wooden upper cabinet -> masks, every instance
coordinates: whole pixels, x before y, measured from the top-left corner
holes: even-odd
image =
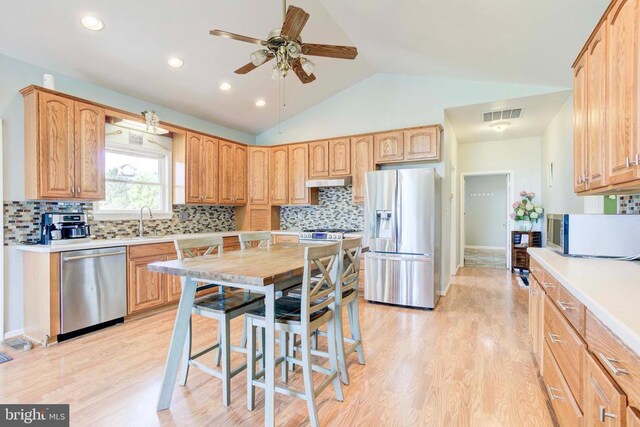
[[[585,178],[586,174],[587,128],[587,56],[583,56],[574,68],[574,76],[573,80],[574,94],[573,102],[574,114],[574,182],[573,184],[575,192],[581,192],[586,190]]]
[[[382,163],[404,161],[404,156],[403,131],[395,131],[393,132],[380,133],[374,135],[374,157],[375,163]]]
[[[76,197],[86,199],[101,200],[105,198],[105,113],[103,109],[89,104],[75,102],[75,175]]]
[[[202,202],[203,197],[201,187],[201,160],[203,156],[202,150],[203,148],[202,144],[203,136],[198,134],[191,133],[187,133],[186,140],[186,203],[194,203],[198,204]]]
[[[234,144],[234,153],[233,160],[234,158],[233,169],[233,193],[234,203],[239,204],[247,204],[247,149],[245,146]]]
[[[311,190],[306,187],[306,182],[308,175],[308,144],[296,144],[288,146],[289,152],[289,204],[300,204],[305,205],[314,203],[311,197]]]
[[[39,93],[38,107],[39,111],[38,130],[39,128],[37,157],[38,161],[36,166],[39,178],[39,187],[38,198],[54,198],[69,199],[75,197],[75,117],[74,101],[63,97],[47,93]]]
[[[248,183],[249,203],[257,205],[269,205],[269,148],[265,147],[248,147]]]
[[[596,32],[585,54],[587,58],[586,64],[587,68],[586,81],[587,92],[586,101],[587,126],[586,145],[586,188],[593,189],[603,187],[607,184],[605,173],[606,113],[606,33],[607,25],[605,20]]]
[[[585,354],[586,360],[585,390],[584,405],[584,418],[586,426],[604,425],[608,426],[625,427],[626,423],[624,421],[626,414],[626,397],[624,393],[599,364],[590,354]]]
[[[610,11],[607,17],[607,103],[607,117],[606,126],[607,130],[606,161],[607,180],[611,184],[625,183],[636,179],[638,170],[637,163],[638,147],[637,122],[637,101],[638,97],[637,84],[638,60],[638,0],[618,0]]]
[[[219,140],[207,136],[203,136],[201,144],[201,158],[200,167],[201,189],[202,202],[208,204],[213,204],[218,203],[219,183],[218,171],[219,169]]]
[[[273,205],[285,205],[289,203],[289,151],[287,146],[279,146],[270,149],[269,162],[269,177],[270,203]]]
[[[363,203],[365,196],[365,173],[374,170],[373,139],[373,135],[366,135],[357,137],[351,138],[350,144],[351,148],[351,167],[353,179],[352,184],[352,198],[354,203]]]
[[[309,178],[321,178],[329,176],[329,141],[316,141],[308,144],[309,154]]]
[[[329,141],[329,175],[333,177],[336,176],[345,176],[351,174],[351,159],[350,142],[349,138],[343,138]]]
[[[440,130],[439,126],[431,126],[423,128],[404,130],[404,150],[405,148],[404,160],[408,161],[429,160],[439,160],[440,156]]]
[[[232,204],[234,201],[234,192],[233,188],[234,174],[234,157],[235,152],[234,148],[234,144],[225,141],[221,141],[219,145],[219,159],[220,165],[219,172],[220,170],[219,178],[220,188],[219,195],[220,203],[225,204]]]

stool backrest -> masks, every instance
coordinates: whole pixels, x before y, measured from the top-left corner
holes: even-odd
[[[210,237],[208,238],[199,238],[176,240],[174,242],[177,254],[179,260],[183,260],[186,258],[193,258],[199,256],[209,255],[213,253],[217,250],[217,253],[223,253],[223,241],[222,237]],[[203,253],[195,250],[206,249]]]
[[[239,235],[241,250],[250,249],[254,247],[269,247],[272,242],[272,234],[269,232],[254,232],[250,233],[243,233]]]
[[[335,298],[341,298],[342,294],[352,289],[357,289],[358,287],[360,264],[362,249],[362,238],[349,238],[341,240],[341,253],[340,262],[341,280],[340,280],[342,292],[337,293]]]
[[[309,323],[310,315],[326,307],[333,306],[335,299],[336,286],[340,279],[339,265],[340,247],[338,243],[331,244],[305,247],[305,263],[302,286],[301,317],[301,322]],[[320,280],[314,281],[310,280],[314,277]]]

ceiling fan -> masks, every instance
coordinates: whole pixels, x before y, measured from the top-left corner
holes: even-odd
[[[300,8],[293,6],[286,7],[286,0],[283,0],[283,23],[282,28],[277,28],[270,32],[266,40],[259,39],[236,34],[221,30],[211,30],[209,34],[222,37],[259,45],[264,47],[250,54],[250,62],[236,70],[236,74],[245,74],[265,63],[275,58],[276,62],[272,70],[272,78],[276,80],[284,79],[291,68],[303,84],[309,83],[317,79],[313,73],[314,66],[313,62],[302,55],[327,57],[345,59],[354,59],[358,53],[356,47],[307,43],[301,41],[300,35],[310,15]]]

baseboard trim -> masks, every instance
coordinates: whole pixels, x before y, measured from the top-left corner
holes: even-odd
[[[472,246],[468,245],[464,248],[475,249],[496,250],[506,250],[506,248],[505,247],[489,246]]]
[[[4,333],[4,335],[3,339],[6,340],[20,336],[24,335],[24,329],[15,329],[17,330],[8,331]]]
[[[446,296],[450,289],[452,285],[452,283],[450,280],[449,282],[445,288],[444,290],[440,290],[438,291],[438,295],[442,296],[442,297]]]

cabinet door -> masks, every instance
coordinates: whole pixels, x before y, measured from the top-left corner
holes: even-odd
[[[352,185],[352,198],[354,203],[364,203],[365,193],[365,173],[374,170],[373,147],[373,135],[362,136],[351,138],[350,144],[352,153],[351,157],[353,178]]]
[[[637,63],[638,59],[637,48],[637,8],[638,0],[619,0],[608,15],[607,28],[607,92],[608,96],[607,107],[607,123],[606,169],[608,184],[615,184],[629,182],[636,178],[637,165],[632,164],[636,162],[637,146]]]
[[[308,144],[309,148],[309,178],[321,178],[329,176],[329,141],[316,141]]]
[[[574,181],[573,185],[575,192],[581,192],[586,190],[585,178],[586,174],[587,124],[587,56],[583,55],[579,62],[575,65],[573,82],[574,92],[573,104],[574,112]]]
[[[395,132],[391,132],[376,134],[374,136],[374,155],[375,163],[382,163],[404,161],[404,155],[403,134],[400,130]]]
[[[269,148],[261,147],[249,147],[248,152],[248,181],[249,203],[257,205],[269,205]]]
[[[197,134],[189,133],[187,135],[186,150],[186,203],[202,203],[203,199],[201,188],[202,179],[200,169],[203,152],[203,147],[202,143],[203,137]]]
[[[343,176],[351,174],[351,163],[350,140],[346,137],[345,139],[331,140],[329,143],[329,176]]]
[[[235,145],[234,150],[234,161],[232,167],[234,176],[233,181],[233,196],[235,204],[245,204],[247,201],[247,177],[246,173],[247,163],[247,148],[240,145]]]
[[[87,104],[75,102],[75,174],[76,198],[91,200],[100,200],[105,198],[105,113],[103,109]]]
[[[219,188],[218,175],[219,163],[218,159],[219,141],[215,139],[205,136],[202,140],[202,146],[200,168],[202,203],[213,204],[218,203],[218,194]]]
[[[559,422],[559,426],[573,426],[578,427],[583,425],[583,415],[568,386],[547,344],[543,344],[543,361],[544,369],[543,380],[552,406]]]
[[[418,129],[413,129],[404,131],[404,150],[405,148],[404,160],[410,161],[425,160],[438,160],[440,153],[439,145],[440,135],[440,129],[436,126],[427,127]]]
[[[167,275],[149,271],[147,267],[149,263],[165,261],[169,258],[165,255],[140,258],[129,261],[128,296],[128,313],[131,314],[143,310],[156,307],[163,305],[167,300],[166,293]]]
[[[289,158],[290,162],[289,173],[289,204],[301,204],[305,205],[311,203],[310,198],[310,192],[306,185],[306,181],[308,174],[308,145],[306,144],[289,145]]]
[[[532,342],[533,351],[536,361],[540,364],[539,343],[539,339],[540,335],[539,330],[539,317],[540,313],[539,306],[538,287],[534,285],[534,281],[530,279],[529,294],[529,332]]]
[[[626,414],[626,397],[623,392],[591,355],[585,353],[586,361],[586,374],[585,391],[584,412],[585,426],[593,426],[600,425],[625,427],[624,419]]]
[[[39,123],[39,145],[38,154],[39,184],[39,197],[46,198],[69,199],[75,197],[75,185],[74,178],[75,172],[74,135],[75,129],[74,112],[74,101],[47,93],[39,93]]]
[[[587,115],[586,150],[586,185],[588,189],[594,189],[602,187],[607,184],[605,176],[606,112],[606,20],[595,33],[586,53],[587,59],[587,104],[586,111]]]
[[[220,173],[219,177],[220,183],[219,199],[221,204],[230,204],[234,202],[234,171],[233,173],[234,165],[234,156],[235,152],[234,148],[234,144],[225,141],[221,141],[219,147],[219,151]]]
[[[270,150],[270,166],[269,170],[270,178],[270,200],[272,205],[285,205],[289,203],[289,161],[288,146],[283,146],[281,147],[275,147]]]

